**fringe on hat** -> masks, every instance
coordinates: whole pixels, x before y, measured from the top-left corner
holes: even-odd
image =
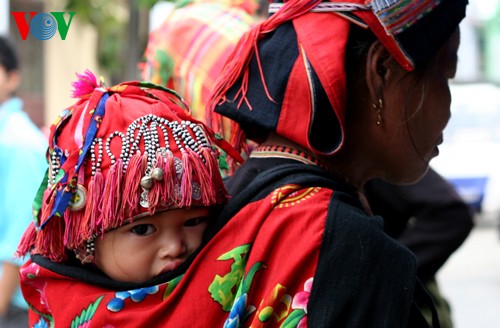
[[[132,214],[137,212],[140,205],[140,179],[143,175],[144,169],[144,155],[138,154],[125,170],[123,166],[123,162],[119,160],[110,167],[105,182],[101,173],[97,172],[89,181],[85,207],[79,210],[67,209],[61,218],[56,218],[49,220],[43,229],[37,229],[32,222],[22,239],[16,255],[22,256],[30,251],[34,254],[40,254],[56,262],[64,262],[67,258],[66,250],[75,250],[80,253],[84,250],[87,241],[111,229],[121,226],[125,220],[130,219]],[[223,203],[227,197],[219,170],[216,157],[209,148],[203,147],[199,155],[190,149],[182,153],[182,173],[178,181],[174,161],[174,157],[171,153],[165,157],[161,156],[156,167],[164,169],[165,174],[164,180],[154,183],[148,194],[149,213],[153,215],[159,207],[188,208],[194,205],[207,206]],[[200,198],[195,200],[196,194],[193,190],[193,180],[199,183]],[[50,212],[53,202],[51,197],[44,206],[45,215]]]
[[[174,142],[177,146],[175,154],[169,148],[170,143],[162,147],[158,144],[150,145],[149,154],[122,140],[122,149],[120,156],[107,153],[102,155],[110,157],[111,163],[103,174],[94,160],[100,161],[87,153],[79,170],[71,177],[56,165],[49,170],[40,190],[43,190],[43,199],[36,218],[25,233],[18,247],[17,256],[23,256],[28,253],[39,254],[55,262],[67,261],[68,251],[74,251],[79,259],[92,260],[86,252],[87,242],[108,231],[122,225],[124,221],[147,212],[153,215],[158,208],[188,208],[192,206],[211,206],[224,203],[227,198],[218,163],[218,150],[211,144],[216,144],[229,154],[235,155],[234,150],[201,123],[185,121],[191,118],[174,106],[172,110],[172,122],[151,114],[141,117],[135,120],[152,131],[159,131],[173,138],[164,138],[166,143]],[[71,192],[72,198],[63,213],[53,213],[57,205],[58,192],[64,189]],[[66,156],[58,149],[49,149],[49,157]],[[94,149],[90,145],[90,152],[102,153],[102,148]],[[95,137],[91,142],[102,139]],[[143,184],[145,178],[150,184]],[[158,121],[165,126],[160,127]],[[147,138],[144,134],[139,138]]]
[[[214,131],[222,131],[221,122],[212,114],[216,106],[226,101],[226,94],[231,87],[241,78],[242,80],[241,85],[232,101],[238,101],[238,108],[244,101],[249,109],[252,110],[252,105],[246,96],[248,85],[249,72],[248,68],[251,60],[255,55],[265,93],[270,100],[274,101],[268,90],[258,51],[258,42],[269,33],[273,31],[285,22],[303,15],[308,12],[318,4],[322,0],[288,0],[279,11],[244,34],[229,57],[225,68],[219,79],[217,80],[210,97],[209,108],[206,115],[207,119]],[[245,136],[237,123],[231,122],[231,130],[230,143],[237,151],[241,153],[248,150],[245,141]]]

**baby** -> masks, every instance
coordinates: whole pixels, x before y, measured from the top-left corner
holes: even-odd
[[[216,137],[207,127],[191,118],[186,104],[171,90],[147,83],[128,82],[106,89],[90,71],[85,71],[74,84],[74,97],[79,98],[76,104],[63,111],[50,131],[48,155],[49,167],[34,204],[35,219],[25,233],[18,249],[18,255],[30,254],[42,257],[60,265],[77,258],[82,264],[95,266],[111,279],[122,282],[143,283],[163,273],[175,270],[200,247],[204,231],[208,224],[211,208],[226,202],[226,194],[219,170],[215,143],[227,153],[233,152],[225,142]]]

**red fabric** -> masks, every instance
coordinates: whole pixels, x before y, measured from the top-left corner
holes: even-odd
[[[368,24],[372,32],[376,35],[379,40],[387,49],[400,65],[408,71],[412,71],[414,68],[414,63],[406,54],[399,43],[396,40],[393,35],[388,34],[384,28],[380,23],[377,17],[373,15],[373,13],[366,11],[358,11],[354,14],[359,17],[367,24]]]
[[[230,326],[238,321],[244,327],[279,327],[288,320],[290,327],[304,327],[307,321],[306,308],[322,241],[327,209],[333,190],[317,188],[302,188],[295,185],[285,185],[261,200],[247,206],[223,228],[201,252],[170,294],[170,289],[175,285],[175,281],[159,285],[157,290],[153,288],[118,294],[111,290],[76,281],[49,271],[30,261],[21,268],[21,277],[23,293],[31,307],[30,314],[30,327],[41,321],[58,327],[82,327],[222,327],[225,321]],[[112,312],[106,308],[114,302],[120,304],[123,299],[123,306],[120,311]],[[133,301],[128,294],[135,294],[137,299],[142,293],[145,299]],[[248,321],[243,318],[248,311]],[[89,305],[99,303],[95,308]],[[296,241],[298,235],[303,237]]]
[[[282,109],[280,119],[276,128],[277,133],[292,141],[302,145],[308,144],[307,134],[312,117],[311,93],[309,87],[306,83],[296,83],[296,81],[307,81],[307,75],[303,60],[300,55],[299,56],[295,63],[290,75],[282,105]],[[291,110],[295,108],[301,108],[301,119],[297,119],[297,111]]]
[[[313,115],[313,103],[310,84],[306,83],[311,79],[307,75],[304,56],[309,60],[329,98],[341,127],[343,129],[345,118],[346,88],[346,80],[344,68],[345,49],[349,28],[349,22],[342,18],[333,19],[334,17],[320,13],[311,13],[294,19],[294,27],[297,34],[297,39],[300,54],[290,75],[278,125],[276,130],[278,134],[283,136],[290,140],[302,145],[306,145],[308,149],[315,151],[315,148],[310,145],[308,136]],[[318,25],[325,31],[337,31],[334,33],[318,33]],[[298,119],[297,108],[300,108],[300,119]]]

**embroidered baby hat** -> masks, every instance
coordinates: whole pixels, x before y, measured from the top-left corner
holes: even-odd
[[[235,121],[232,128],[234,145],[240,147],[245,138],[240,134],[243,130],[247,137],[260,143],[269,132],[273,132],[306,148],[319,155],[333,155],[343,146],[347,96],[346,57],[350,31],[355,25],[372,32],[404,69],[411,71],[426,63],[450,37],[465,15],[467,0],[344,0],[332,1],[310,0],[277,0],[269,5],[270,17],[254,27],[242,37],[227,62],[225,71],[221,74],[212,94],[211,106],[214,111]]]
[[[145,213],[153,214],[158,209],[188,208],[192,206],[209,206],[225,203],[226,193],[219,170],[217,145],[227,153],[237,155],[229,146],[202,123],[193,119],[188,113],[189,109],[174,91],[152,84],[136,82],[126,82],[107,89],[99,83],[90,71],[85,71],[73,85],[75,89],[73,95],[79,99],[75,104],[62,112],[50,130],[48,152],[49,168],[34,203],[34,220],[25,233],[18,249],[18,254],[40,254],[56,262],[65,262],[68,250],[75,251],[79,259],[84,260],[87,242],[108,230],[122,225],[124,221]]]

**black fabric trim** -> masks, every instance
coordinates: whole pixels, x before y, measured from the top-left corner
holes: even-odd
[[[361,210],[357,215],[352,207],[343,205],[350,200],[344,193],[334,193],[330,205],[318,264],[308,306],[308,324],[312,327],[339,327],[348,328],[371,327],[397,328],[406,327],[413,303],[413,290],[416,273],[416,260],[408,250],[382,233],[382,218],[376,217],[368,218]],[[410,263],[409,267],[401,268],[401,263]],[[402,295],[402,288],[408,292]]]
[[[342,130],[334,109],[314,69],[307,58],[307,67],[313,94],[312,96],[313,110],[311,123],[308,132],[308,136],[309,142],[313,149],[324,154],[330,154],[337,150],[341,144],[342,140]]]
[[[332,189],[341,192],[347,192],[351,194],[356,202],[355,206],[360,207],[362,206],[358,199],[354,196],[354,188],[350,188],[336,181],[335,177],[320,167],[309,165],[299,164],[292,160],[283,160],[286,162],[292,162],[274,167],[261,173],[256,177],[252,179],[251,183],[243,189],[237,191],[219,215],[216,223],[209,227],[208,235],[212,236],[224,226],[237,212],[250,203],[257,201],[266,197],[274,190],[287,184],[297,184],[304,187],[323,187]],[[266,160],[256,160],[259,161],[268,161]],[[249,159],[254,161],[256,159]]]
[[[285,22],[258,43],[258,52],[261,62],[266,85],[274,102],[267,97],[263,84],[255,55],[252,58],[248,69],[249,73],[247,97],[251,104],[252,109],[243,101],[238,109],[239,99],[232,101],[242,84],[241,78],[229,89],[226,95],[227,101],[216,106],[215,111],[239,123],[249,138],[259,141],[270,131],[275,131],[277,126],[280,115],[289,77],[296,60],[299,54],[296,34],[291,22]]]
[[[158,285],[169,281],[184,273],[197,255],[199,251],[197,251],[188,258],[180,267],[173,271],[165,273],[143,283],[122,282],[114,280],[105,275],[102,271],[91,265],[83,265],[76,259],[64,264],[54,262],[40,255],[31,255],[31,260],[42,267],[53,272],[67,277],[85,282],[89,284],[98,286],[113,290],[121,291],[126,290],[131,290]]]

